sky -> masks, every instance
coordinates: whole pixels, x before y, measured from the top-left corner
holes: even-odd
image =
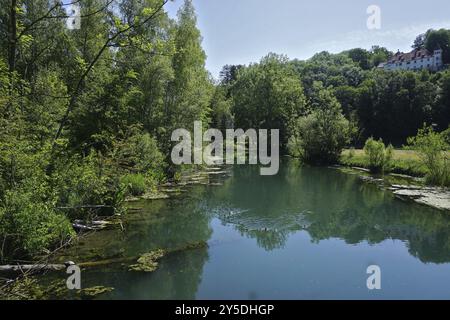
[[[225,64],[247,64],[258,61],[269,52],[287,55],[291,59],[308,59],[317,52],[326,51],[334,53],[357,47],[369,49],[374,45],[384,46],[393,51],[410,51],[412,43],[417,35],[429,29],[450,28],[450,0],[279,0],[193,0],[198,18],[198,25],[203,37],[203,47],[208,57],[206,67],[216,79]],[[370,15],[366,11],[371,4],[380,7],[380,29],[368,29],[367,24]],[[185,0],[174,0],[165,6],[171,17],[176,17],[176,12]]]

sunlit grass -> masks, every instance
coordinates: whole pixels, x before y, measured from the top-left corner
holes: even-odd
[[[391,168],[391,172],[395,173],[412,175],[413,176],[423,177],[427,172],[425,167],[421,161],[420,156],[417,152],[410,150],[402,150],[396,149],[393,153]],[[347,149],[342,152],[340,161],[343,165],[359,167],[368,168],[368,160],[365,154],[364,150],[358,149],[353,150]]]

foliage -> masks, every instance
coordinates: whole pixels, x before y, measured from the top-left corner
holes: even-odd
[[[438,30],[429,30],[426,34],[424,44],[425,48],[431,52],[437,49],[443,49],[443,62],[448,64],[450,61],[450,30],[444,29],[440,29]]]
[[[144,194],[146,192],[147,188],[147,183],[144,175],[140,174],[128,174],[121,177],[121,184],[127,187],[127,192],[131,195],[136,196],[140,196]]]
[[[63,2],[38,0],[16,2],[21,5],[12,9],[13,1],[1,5],[0,73],[0,241],[4,240],[3,257],[10,259],[27,257],[50,250],[73,234],[70,221],[76,218],[90,219],[94,216],[118,212],[130,187],[132,193],[140,193],[154,187],[167,178],[167,160],[171,146],[170,135],[173,128],[191,127],[194,120],[210,121],[211,99],[214,90],[213,83],[205,67],[206,56],[201,46],[201,34],[197,27],[195,12],[191,0],[186,0],[176,20],[169,18],[161,0],[119,0],[112,11],[104,0],[81,1],[81,29],[67,30]]]
[[[119,167],[126,171],[143,173],[153,175],[158,180],[162,180],[164,175],[164,169],[165,165],[164,161],[164,157],[160,150],[159,150],[157,141],[147,133],[143,134],[136,130],[132,130],[131,134],[123,140],[119,140],[114,143],[113,153],[113,157],[117,162]]]
[[[92,151],[88,156],[82,157],[78,155],[73,156],[64,161],[57,163],[50,179],[52,187],[58,197],[57,206],[66,207],[79,207],[93,205],[113,205],[112,200],[113,194],[117,189],[117,181],[116,173],[111,171],[104,159],[99,153]]]
[[[290,62],[302,82],[305,94],[308,100],[314,100],[316,92],[313,84],[318,81],[331,90],[340,103],[344,114],[348,120],[356,121],[361,131],[356,144],[361,147],[369,137],[381,138],[387,143],[399,146],[403,145],[408,137],[415,135],[418,129],[425,123],[430,124],[434,123],[438,124],[438,130],[444,130],[449,126],[450,112],[450,84],[449,71],[432,72],[424,71],[419,72],[411,71],[386,71],[375,67],[381,62],[385,62],[393,54],[384,48],[375,46],[369,51],[355,49],[336,54],[324,52],[317,54],[307,61],[294,60]],[[371,63],[370,68],[366,68],[367,63]],[[361,68],[360,62],[365,66]]]
[[[377,141],[370,137],[366,142],[364,147],[364,151],[368,159],[369,168],[372,173],[377,173],[386,171],[390,170],[392,158],[393,150],[393,146],[390,144],[387,148],[381,139]]]
[[[418,177],[423,177],[426,175],[427,171],[425,167],[420,160],[420,158],[416,152],[411,150],[397,150],[392,151],[392,160],[389,167],[389,171],[392,173],[400,174]],[[346,166],[363,168],[370,169],[368,158],[364,151],[365,150],[357,149],[353,150],[351,149],[349,150],[344,150],[340,158],[339,163]]]
[[[164,0],[118,0],[113,9],[102,0],[80,1],[82,20],[80,30],[67,30],[63,1],[36,0],[32,1],[4,1],[0,7],[0,183],[0,239],[6,239],[3,255],[8,258],[20,258],[50,250],[72,234],[70,219],[106,213],[80,210],[86,206],[109,207],[119,211],[128,191],[137,194],[153,188],[166,179],[179,178],[180,174],[170,161],[172,130],[180,128],[192,129],[194,120],[223,130],[229,128],[280,129],[281,149],[312,163],[332,163],[338,161],[342,149],[354,137],[359,145],[372,136],[400,146],[425,123],[432,124],[440,131],[449,128],[450,110],[450,72],[387,72],[375,68],[393,54],[388,49],[376,46],[369,50],[357,48],[337,54],[321,52],[306,61],[290,60],[283,55],[269,54],[258,63],[247,65],[225,65],[219,82],[215,83],[205,67],[206,58],[192,0],[186,0],[175,19],[170,18],[163,6]],[[433,49],[440,47],[448,57],[449,30],[428,31],[415,45]],[[435,151],[429,170],[429,180],[445,184],[443,176],[445,161],[441,153]],[[429,139],[434,143],[437,138],[430,134],[421,134],[413,145],[426,155],[432,153],[422,145]],[[356,126],[361,130],[356,138]]]
[[[291,155],[301,157],[306,163],[322,164],[333,163],[337,162],[343,149],[350,141],[352,128],[348,120],[342,115],[340,104],[327,88],[326,90],[319,85],[317,87],[318,93],[316,98],[311,105],[313,111],[307,116],[299,118],[293,129],[293,133],[289,141],[289,148]]]
[[[441,133],[445,141],[449,146],[450,144],[450,126],[449,128]]]
[[[284,147],[289,135],[289,128],[293,120],[306,113],[306,101],[301,82],[288,62],[286,57],[273,54],[270,54],[263,58],[259,64],[253,64],[246,68],[241,68],[231,90],[233,101],[233,111],[235,122],[235,127],[239,128],[270,129],[279,129],[282,146]]]
[[[1,252],[1,258],[26,254],[29,255],[41,254],[45,252],[45,249],[55,244],[61,245],[74,233],[71,225],[68,220],[63,214],[56,212],[51,203],[44,202],[41,198],[41,191],[42,186],[37,185],[34,190],[20,189],[8,191],[5,196],[4,201],[0,207],[0,233],[3,245]]]
[[[427,169],[427,173],[426,178],[428,183],[437,185],[450,186],[450,159],[447,151],[450,148],[443,135],[434,131],[432,127],[426,127],[419,130],[417,135],[408,139],[408,144],[421,155],[421,159]]]
[[[233,102],[231,98],[227,98],[227,94],[228,88],[224,86],[217,86],[211,102],[212,113],[213,115],[211,123],[212,127],[215,128],[224,130],[233,128],[234,120],[234,116],[232,110],[233,106]]]

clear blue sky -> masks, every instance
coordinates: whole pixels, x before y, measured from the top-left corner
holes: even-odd
[[[198,24],[203,36],[203,46],[208,56],[207,68],[216,78],[224,64],[246,64],[259,61],[261,57],[270,52],[285,54],[290,58],[307,59],[317,52],[323,51],[336,52],[356,47],[369,48],[375,44],[384,46],[393,51],[408,51],[416,35],[430,28],[450,28],[450,0],[307,0],[193,0],[198,18]],[[381,30],[369,30],[365,24],[369,16],[366,12],[368,5],[378,5],[381,9]],[[177,0],[167,5],[166,9],[172,17],[176,17],[176,11],[184,0]]]

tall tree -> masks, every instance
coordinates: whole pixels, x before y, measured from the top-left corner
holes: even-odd
[[[443,49],[443,62],[447,64],[450,63],[450,30],[444,29],[439,30],[431,30],[427,33],[426,38],[425,45],[426,49],[432,52],[437,49]]]
[[[241,70],[237,79],[232,88],[233,107],[233,111],[235,118],[235,125],[240,128],[269,129],[280,129],[280,136],[284,149],[286,147],[290,126],[295,119],[306,113],[306,99],[303,90],[302,83],[285,56],[273,54],[269,54],[261,60],[260,64],[254,64]]]
[[[210,105],[211,96],[213,92],[213,86],[209,74],[205,68],[206,56],[201,44],[202,40],[201,34],[197,26],[197,20],[193,4],[191,0],[185,0],[184,5],[180,8],[174,37],[175,53],[172,60],[173,74],[173,79],[169,82],[168,97],[165,108],[165,128],[167,133],[166,140],[170,141],[170,134],[174,128],[184,128],[188,130],[193,129],[194,121],[200,121],[204,120],[205,125],[209,121]],[[166,145],[167,149],[171,145]]]

